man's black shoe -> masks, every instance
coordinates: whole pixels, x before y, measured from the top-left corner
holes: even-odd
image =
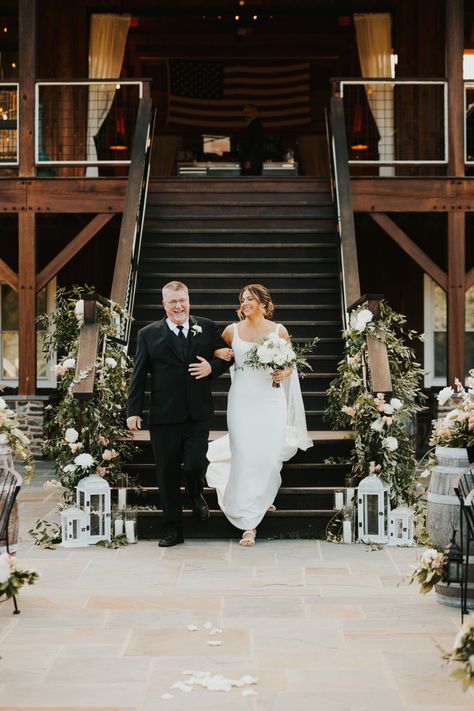
[[[170,547],[179,544],[184,543],[184,540],[182,536],[175,533],[171,533],[162,538],[159,542],[159,547]]]
[[[201,494],[191,499],[191,504],[194,516],[201,521],[207,521],[210,517],[210,513],[208,505],[202,494]]]

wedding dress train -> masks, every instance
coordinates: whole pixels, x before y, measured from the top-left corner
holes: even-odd
[[[209,486],[216,489],[219,505],[230,522],[239,529],[248,530],[257,527],[275,498],[281,483],[282,463],[294,456],[298,448],[305,450],[313,445],[307,433],[303,402],[298,377],[295,371],[279,388],[272,387],[271,371],[257,370],[244,365],[245,357],[253,343],[240,339],[237,324],[233,324],[232,346],[235,362],[232,382],[228,399],[227,421],[229,434],[214,441],[209,446],[207,457],[210,462],[206,477]],[[280,329],[277,323],[275,333]]]

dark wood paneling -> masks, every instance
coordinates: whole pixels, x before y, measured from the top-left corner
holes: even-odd
[[[36,292],[35,288],[36,270],[36,232],[35,215],[31,212],[23,212],[18,215],[19,225],[19,291],[18,295],[19,307],[19,352],[21,356],[19,362],[19,394],[27,396],[35,395],[36,389]]]

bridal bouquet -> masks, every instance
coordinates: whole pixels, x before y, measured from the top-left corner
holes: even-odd
[[[291,341],[272,333],[258,339],[248,352],[245,359],[244,364],[254,369],[265,369],[273,371],[278,370],[285,370],[288,368],[294,368],[299,372],[312,369],[304,354],[311,352],[316,344],[318,339],[314,339],[312,342],[296,346],[291,343]],[[274,382],[271,385],[276,388],[280,388],[280,383]]]

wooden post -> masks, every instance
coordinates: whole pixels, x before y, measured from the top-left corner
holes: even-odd
[[[36,323],[36,249],[35,216],[34,212],[19,212],[19,288],[18,292],[19,312],[19,395],[26,396],[34,396],[36,391]]]
[[[464,354],[465,338],[465,211],[448,213],[448,279],[447,302],[447,326],[448,384],[453,384],[456,377],[464,381],[465,361]],[[448,81],[448,110],[449,132],[448,143],[449,149],[448,176],[464,176],[464,148],[463,137],[464,133],[463,96],[463,59],[464,37],[463,22],[464,4],[463,0],[446,0],[446,74]]]
[[[19,247],[18,251],[19,269],[18,279],[19,323],[19,395],[32,396],[36,391],[36,291],[35,287],[36,277],[36,249],[35,214],[24,207],[19,214]],[[18,137],[19,151],[19,177],[28,178],[35,175],[34,137],[34,95],[36,72],[36,0],[19,0],[19,133]]]
[[[19,177],[31,177],[35,176],[34,129],[34,110],[36,67],[36,42],[37,0],[19,0],[19,105],[18,109],[19,119],[19,133],[18,137],[19,153]]]

